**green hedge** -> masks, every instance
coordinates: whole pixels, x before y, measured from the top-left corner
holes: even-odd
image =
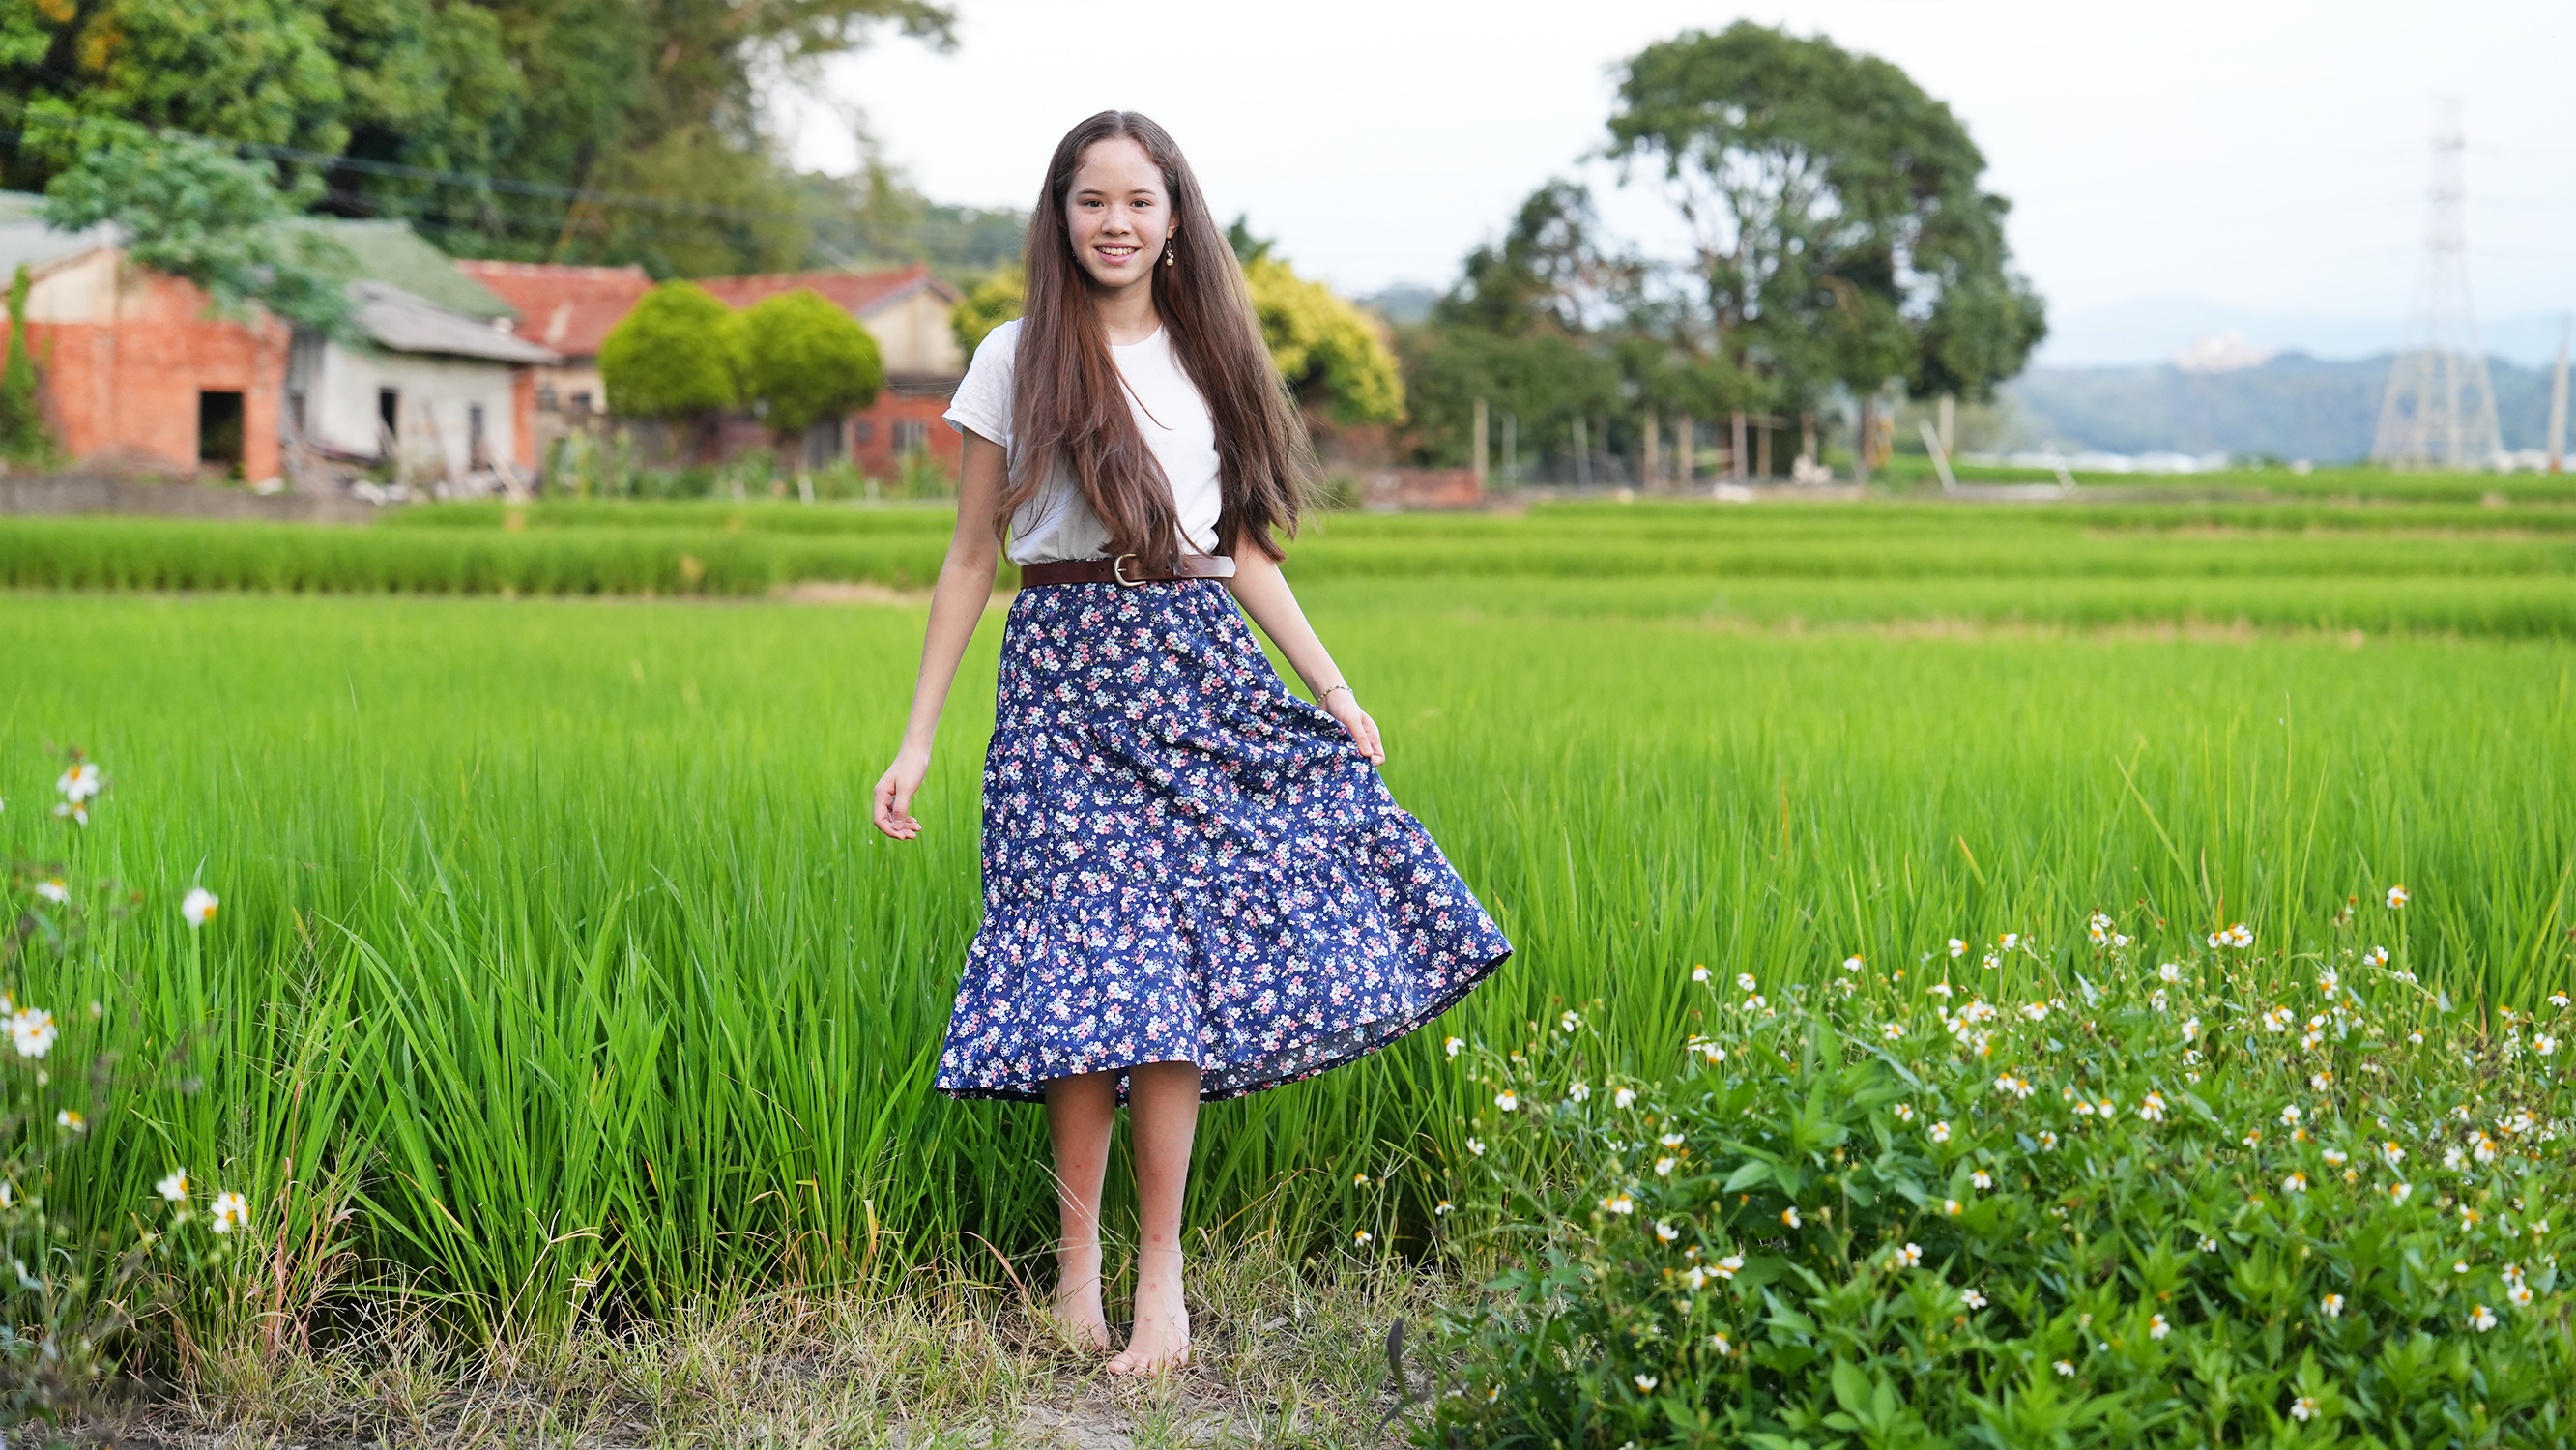
[[[452,503],[385,510],[375,527],[397,529],[521,531],[526,530],[597,529],[692,530],[810,535],[937,536],[944,540],[954,526],[954,504],[828,505],[808,506],[790,502],[702,500],[656,502],[562,499],[517,506],[499,502]]]
[[[822,536],[661,528],[527,529],[364,528],[196,522],[153,519],[16,518],[0,520],[0,584],[17,588],[275,592],[593,595],[759,595],[793,581],[868,581],[905,589],[934,582],[946,545],[946,530]]]

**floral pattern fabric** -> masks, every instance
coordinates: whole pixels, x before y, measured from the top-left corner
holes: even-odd
[[[1416,819],[1401,809],[1336,720],[1284,687],[1221,583],[1196,579],[1144,585],[1078,584],[1023,588],[1010,610],[1000,664],[997,719],[983,774],[982,874],[986,914],[963,971],[936,1084],[952,1096],[1040,1100],[1047,1079],[1163,1061],[1197,1062],[1205,1101],[1234,1097],[1312,1075],[1375,1050],[1437,1016],[1498,967],[1512,948]]]

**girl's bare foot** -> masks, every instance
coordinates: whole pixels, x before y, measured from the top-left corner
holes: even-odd
[[[1120,1376],[1147,1376],[1175,1370],[1187,1363],[1190,1345],[1188,1315],[1176,1273],[1163,1281],[1140,1283],[1136,1299],[1136,1318],[1127,1348],[1108,1363],[1107,1373]]]
[[[1116,1347],[1103,1310],[1100,1273],[1100,1251],[1096,1245],[1059,1250],[1059,1285],[1050,1313],[1060,1331],[1077,1344],[1103,1354]]]
[[[1057,1329],[1076,1344],[1101,1354],[1114,1348],[1114,1341],[1095,1290],[1086,1306],[1071,1299],[1060,1299],[1051,1310]]]

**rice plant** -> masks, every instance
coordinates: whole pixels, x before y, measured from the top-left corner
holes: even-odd
[[[128,922],[57,964],[21,963],[20,1001],[101,1003],[111,1047],[191,1080],[99,1125],[59,1209],[119,1222],[177,1165],[238,1190],[274,1260],[262,1322],[311,1328],[359,1285],[398,1286],[472,1337],[632,1322],[712,1297],[879,1283],[901,1267],[977,1254],[1042,1267],[1052,1214],[1035,1111],[941,1100],[927,1086],[976,904],[976,783],[998,618],[969,657],[911,847],[875,838],[866,802],[906,703],[922,620],[916,608],[22,593],[0,599],[0,823],[25,852],[140,897]],[[1953,938],[1981,942],[2106,910],[2180,934],[2249,928],[2253,972],[2329,941],[2401,880],[2415,903],[2384,937],[2394,964],[2468,1003],[2528,1008],[2569,981],[2576,760],[2570,645],[2540,640],[2344,640],[2335,635],[1733,630],[1658,605],[1663,578],[1379,582],[1316,571],[1308,603],[1390,738],[1389,778],[1496,912],[1519,954],[1449,1019],[1357,1067],[1208,1111],[1191,1202],[1196,1225],[1374,1256],[1427,1251],[1473,1107],[1443,1040],[1503,1042],[1577,1009],[1610,1068],[1641,1073],[1694,1027],[1690,966],[1782,984],[1830,980],[1848,957],[1908,971]],[[83,746],[114,782],[79,826],[46,812],[62,745]],[[193,931],[180,908],[191,887],[219,894],[219,916]],[[1998,983],[2057,964],[2003,962]],[[1897,608],[1916,582],[1875,582]]]

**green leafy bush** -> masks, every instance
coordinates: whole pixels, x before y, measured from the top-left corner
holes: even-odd
[[[886,378],[880,351],[871,335],[850,314],[812,290],[799,288],[765,298],[736,317],[745,394],[764,407],[763,420],[778,434],[783,452],[813,424],[868,407],[874,401]]]
[[[6,293],[8,334],[4,353],[0,353],[0,461],[18,464],[48,464],[58,451],[45,424],[38,394],[38,380],[29,344],[28,301],[32,283],[28,267],[22,262],[15,269]]]
[[[320,192],[316,177],[290,193],[279,189],[274,168],[235,156],[226,146],[196,139],[158,136],[132,123],[100,121],[85,128],[79,160],[48,182],[44,216],[51,225],[70,232],[110,221],[123,229],[130,262],[185,279],[203,289],[219,312],[238,315],[253,302],[298,326],[337,336],[346,330],[351,300],[330,274],[325,239],[280,226]]]
[[[1565,1446],[2172,1446],[2217,1444],[2564,1445],[2576,1434],[2576,1343],[2560,1256],[2571,1230],[2564,994],[2531,1016],[2463,1009],[2353,938],[2331,953],[2258,960],[2242,928],[2150,967],[2107,917],[2094,918],[2088,948],[2044,957],[2021,936],[1880,975],[1855,958],[1820,992],[1696,970],[1710,997],[1679,1073],[1651,1078],[1609,1070],[1573,1012],[1505,1056],[1481,1055],[1484,1102],[1465,1145],[1493,1184],[1465,1213],[1509,1249],[1490,1317],[1452,1327],[1468,1381],[1444,1399],[1440,1420],[1460,1442]]]
[[[602,340],[599,360],[609,411],[624,417],[677,420],[691,418],[732,408],[739,397],[743,358],[734,315],[718,299],[690,282],[672,281],[652,289]]]

